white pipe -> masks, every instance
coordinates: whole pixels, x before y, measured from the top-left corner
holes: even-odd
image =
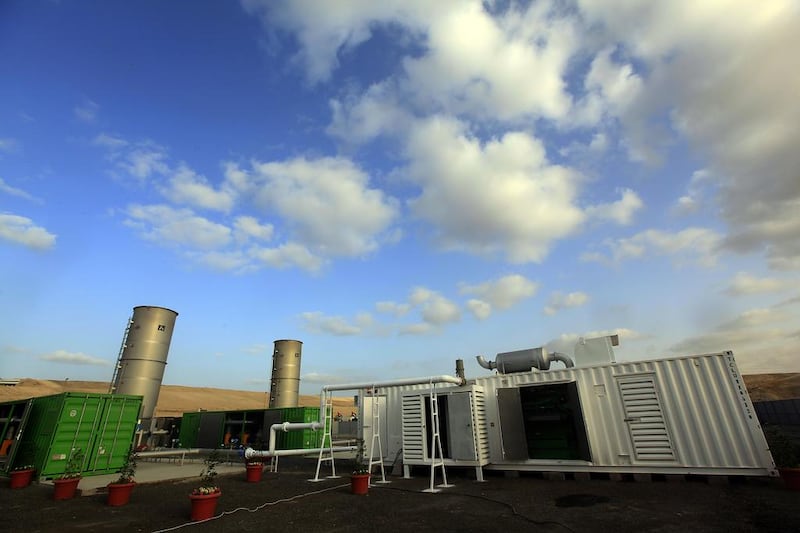
[[[303,430],[307,429],[318,430],[324,428],[324,423],[317,422],[305,423],[295,423],[286,422],[282,423],[277,423],[270,426],[269,451],[273,454],[276,450],[276,431],[281,430],[287,432],[290,430]]]
[[[258,458],[280,457],[285,456],[304,455],[317,454],[322,450],[331,450],[331,448],[298,449],[280,450],[276,450],[272,452],[268,450],[255,450],[251,448],[246,448],[244,455],[245,459]],[[359,446],[332,447],[332,452],[345,452],[356,451]]]
[[[457,376],[443,375],[435,376],[411,378],[403,378],[392,380],[330,385],[324,385],[321,392],[332,391],[340,391],[361,389],[421,384],[432,383],[450,383],[459,385],[463,385],[465,380]]]

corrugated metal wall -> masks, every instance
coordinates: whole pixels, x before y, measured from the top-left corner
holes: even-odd
[[[599,366],[479,377],[469,382],[484,388],[485,395],[485,424],[488,435],[489,469],[529,470],[585,471],[762,475],[776,475],[767,444],[732,353],[721,353],[636,362],[625,362]],[[504,460],[502,434],[497,398],[497,389],[572,382],[576,383],[592,461],[553,459]],[[384,457],[394,457],[402,445],[402,396],[411,390],[428,391],[429,384],[381,389],[387,398],[387,427],[390,439]],[[450,385],[441,385],[436,390],[450,389]]]

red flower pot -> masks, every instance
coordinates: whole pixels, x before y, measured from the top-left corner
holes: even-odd
[[[261,480],[262,476],[263,468],[263,464],[247,464],[246,467],[246,478],[247,482],[257,483]]]
[[[53,500],[63,500],[70,499],[74,497],[81,478],[79,476],[74,478],[58,479],[54,480],[54,487]]]
[[[192,506],[191,513],[191,521],[200,521],[209,519],[214,516],[218,500],[221,495],[221,491],[210,494],[190,494],[189,498],[190,498]]]
[[[779,468],[780,475],[784,482],[784,483],[789,490],[800,491],[800,468]]]
[[[129,503],[130,497],[135,484],[133,481],[129,483],[113,483],[107,485],[107,505],[112,506],[121,506]]]
[[[351,474],[351,490],[352,494],[361,495],[365,495],[368,493],[370,474],[369,473],[365,474]]]
[[[27,487],[32,481],[35,470],[33,469],[27,469],[23,470],[12,471],[10,474],[10,489],[17,489]]]

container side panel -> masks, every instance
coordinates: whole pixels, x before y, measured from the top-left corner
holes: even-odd
[[[132,445],[142,401],[142,397],[114,395],[103,399],[103,412],[96,428],[94,443],[88,458],[86,474],[91,475],[117,472],[124,462],[129,450]]]

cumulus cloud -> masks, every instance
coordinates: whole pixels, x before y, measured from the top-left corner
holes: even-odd
[[[80,365],[87,365],[106,366],[112,364],[108,360],[95,357],[79,352],[70,352],[63,350],[58,350],[38,357],[42,360],[53,362]]]
[[[736,296],[742,295],[774,292],[778,292],[796,287],[798,282],[794,281],[768,277],[760,278],[751,275],[745,272],[740,272],[735,275],[726,291],[729,294]]]
[[[375,304],[376,310],[381,313],[392,315],[396,317],[401,317],[407,314],[411,308],[410,303],[399,303],[391,301],[380,301]]]
[[[417,287],[412,290],[408,301],[414,306],[419,307],[422,318],[426,324],[438,327],[451,323],[459,321],[461,317],[461,313],[459,307],[453,302],[437,292],[425,287]]]
[[[682,265],[695,263],[701,266],[709,267],[716,264],[722,240],[722,236],[715,231],[705,228],[691,227],[674,233],[660,230],[651,229],[640,232],[631,237],[604,241],[604,245],[610,249],[610,256],[597,252],[585,252],[580,258],[585,261],[594,261],[610,264],[616,264],[624,260],[645,258],[651,255],[666,255],[672,257],[675,264]]]
[[[475,285],[462,284],[459,291],[463,294],[474,295],[478,297],[467,302],[467,306],[476,318],[483,320],[489,316],[493,309],[504,310],[513,306],[523,300],[534,296],[538,288],[538,283],[532,281],[519,274],[513,274]]]
[[[264,247],[251,249],[248,253],[253,257],[262,263],[277,268],[282,268],[297,267],[310,272],[317,272],[324,264],[324,259],[312,253],[308,248],[301,244],[294,242],[288,242],[279,246],[272,248],[268,248]]]
[[[185,204],[196,207],[228,213],[232,209],[235,199],[233,190],[226,187],[219,191],[210,185],[205,177],[198,174],[183,163],[178,168],[169,178],[168,187],[161,188],[164,196],[176,203]]]
[[[630,189],[623,189],[621,192],[621,198],[615,202],[590,206],[586,209],[586,213],[589,217],[601,220],[605,220],[614,222],[620,225],[629,225],[633,220],[634,214],[644,207],[644,203],[636,192]]]
[[[564,308],[580,307],[586,304],[589,299],[588,295],[582,292],[573,292],[566,294],[566,295],[560,292],[553,292],[550,297],[547,305],[544,309],[544,313],[548,315],[554,315]]]
[[[433,224],[437,242],[443,249],[462,250],[485,255],[503,254],[513,263],[536,262],[544,259],[553,241],[575,232],[585,217],[575,203],[579,175],[571,169],[548,163],[542,143],[524,132],[509,132],[500,138],[483,143],[466,132],[463,125],[451,119],[435,117],[420,124],[411,135],[408,148],[410,163],[408,169],[411,179],[422,187],[421,194],[409,202],[413,214]]]
[[[256,217],[248,216],[238,216],[234,222],[234,230],[237,241],[242,242],[252,239],[268,241],[272,238],[274,231],[274,227],[270,224],[261,224]]]
[[[383,234],[398,215],[396,202],[377,188],[370,187],[368,175],[346,158],[337,157],[315,159],[298,158],[281,162],[254,163],[252,173],[247,181],[233,169],[228,170],[240,186],[250,191],[257,206],[280,215],[297,241],[326,256],[360,256],[376,249]]]
[[[176,208],[166,205],[143,205],[133,204],[126,209],[127,218],[125,223],[139,232],[143,238],[164,245],[184,245],[206,250],[210,250],[226,246],[230,243],[232,238],[230,228],[197,215],[192,210],[184,208]]]
[[[30,218],[8,213],[0,213],[0,238],[23,246],[37,250],[46,250],[55,247],[56,236],[43,227],[36,225]]]

